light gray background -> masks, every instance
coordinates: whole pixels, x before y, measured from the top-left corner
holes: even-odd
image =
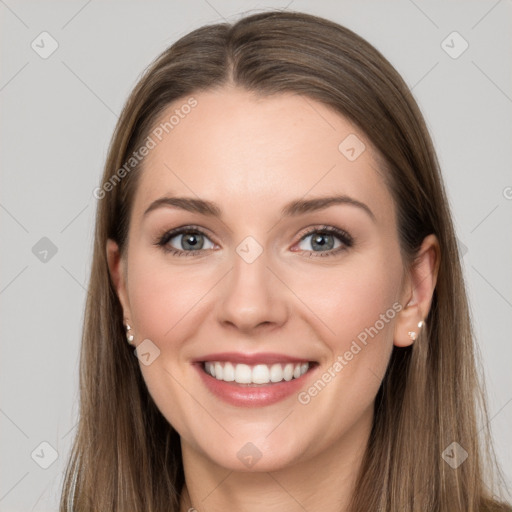
[[[426,117],[438,151],[461,246],[477,336],[487,381],[491,422],[498,458],[502,462],[509,485],[512,477],[512,349],[511,345],[512,317],[512,215],[512,177],[511,173],[512,109],[512,1],[442,2],[423,1],[367,2],[244,1],[196,0],[187,2],[69,1],[64,2],[0,0],[2,50],[0,76],[2,181],[0,191],[1,253],[0,294],[2,330],[0,422],[1,434],[0,511],[56,511],[62,476],[76,424],[79,344],[92,248],[93,224],[96,202],[91,192],[98,184],[112,131],[123,104],[144,68],[165,48],[187,32],[206,23],[237,20],[241,13],[279,7],[318,14],[351,28],[374,44],[395,66],[411,87]],[[48,59],[42,59],[30,46],[42,31],[48,31],[60,46]],[[440,43],[455,30],[469,43],[469,48],[455,60],[446,53]],[[50,238],[58,252],[43,263],[31,250],[42,237]],[[55,447],[59,458],[47,469],[42,469],[30,456],[35,449],[40,463],[49,462],[50,449],[37,447],[44,441]]]

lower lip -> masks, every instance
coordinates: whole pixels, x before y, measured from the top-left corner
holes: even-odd
[[[238,407],[261,407],[271,405],[285,399],[304,388],[306,380],[310,375],[315,370],[316,366],[312,367],[303,375],[299,378],[272,384],[260,385],[255,385],[239,384],[235,382],[227,382],[218,380],[205,372],[201,363],[194,365],[198,371],[204,383],[210,392],[225,402]]]

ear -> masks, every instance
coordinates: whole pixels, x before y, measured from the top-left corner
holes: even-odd
[[[394,341],[395,346],[403,347],[411,345],[414,341],[415,336],[408,333],[419,334],[424,325],[417,326],[420,322],[424,322],[429,313],[437,280],[440,261],[440,247],[436,236],[431,234],[424,239],[416,257],[408,270],[408,274],[402,294],[401,303],[404,307],[399,313],[395,322]]]
[[[131,320],[131,314],[126,285],[126,264],[125,259],[121,256],[118,245],[115,241],[108,239],[106,246],[106,254],[110,275],[122,307],[124,317],[129,324]]]

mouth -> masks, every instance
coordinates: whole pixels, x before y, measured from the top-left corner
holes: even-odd
[[[212,396],[232,406],[239,407],[262,407],[271,405],[287,399],[300,392],[314,376],[319,365],[317,361],[275,353],[260,353],[224,352],[205,355],[192,361],[203,384]]]

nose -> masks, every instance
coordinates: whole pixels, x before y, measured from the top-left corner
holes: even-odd
[[[248,262],[235,251],[233,259],[233,267],[224,280],[219,290],[217,310],[217,320],[225,327],[235,329],[246,334],[253,334],[262,330],[272,330],[285,324],[289,313],[287,288],[276,276],[277,272],[269,267],[269,259],[265,250],[254,261]]]

